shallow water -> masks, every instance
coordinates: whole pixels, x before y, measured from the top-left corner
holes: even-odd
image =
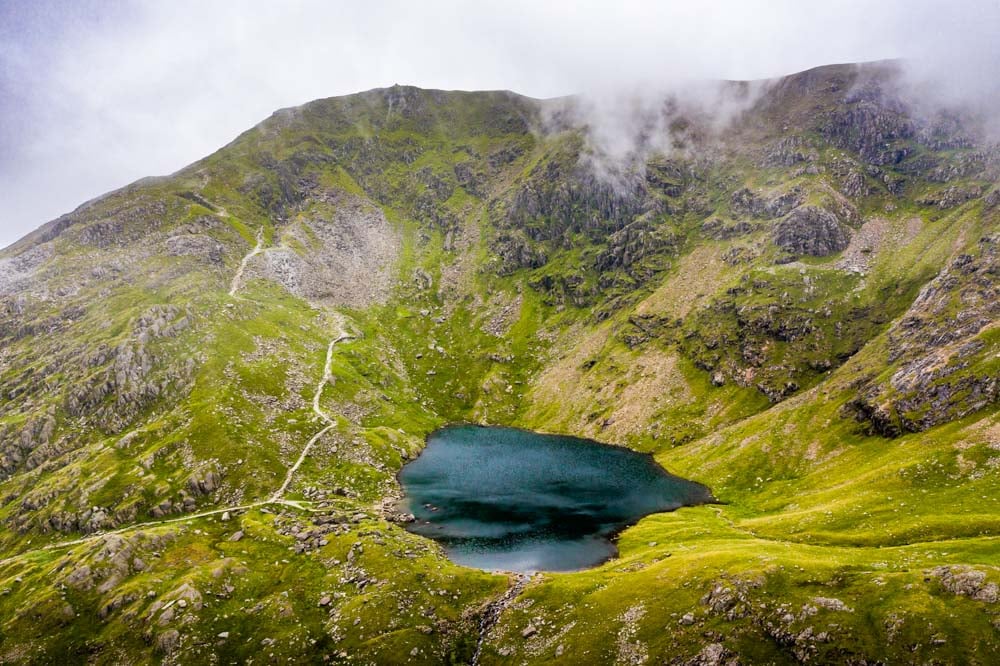
[[[704,486],[670,475],[647,455],[585,439],[541,434],[510,428],[463,425],[444,428],[430,435],[425,449],[418,458],[404,466],[398,476],[406,494],[403,507],[417,518],[407,529],[441,542],[452,561],[480,569],[518,571],[565,571],[591,567],[613,557],[617,551],[611,539],[620,529],[649,514],[712,501],[711,493]]]

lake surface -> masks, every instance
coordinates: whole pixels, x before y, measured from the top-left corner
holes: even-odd
[[[488,570],[527,571],[566,571],[592,567],[618,554],[611,539],[622,529],[648,514],[714,501],[708,488],[669,474],[648,455],[580,438],[539,434],[510,428],[463,425],[443,428],[429,435],[426,447],[418,458],[404,466],[398,476],[406,495],[402,507],[417,518],[406,529],[441,542],[453,562]]]

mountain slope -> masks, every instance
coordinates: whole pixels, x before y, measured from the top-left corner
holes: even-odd
[[[340,660],[364,663],[550,661],[579,663],[992,662],[1000,652],[996,634],[1000,547],[997,300],[1000,152],[977,134],[975,119],[912,105],[892,63],[824,67],[770,82],[721,84],[713,93],[735,111],[724,121],[683,94],[641,112],[628,154],[611,152],[578,99],[539,102],[510,93],[454,93],[396,86],[280,111],[224,148],[170,177],[140,181],[53,221],[0,254],[0,447],[2,547],[0,652],[4,661],[71,661]],[[455,566],[432,544],[395,526],[396,473],[435,427],[468,419],[593,437],[651,452],[672,472],[705,483],[723,503],[648,517],[620,536],[620,557],[590,571],[516,581]]]

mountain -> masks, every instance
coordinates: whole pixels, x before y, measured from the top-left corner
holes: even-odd
[[[507,92],[447,92],[396,86],[281,110],[219,151],[169,177],[142,180],[51,221],[0,254],[0,661],[43,663],[349,662],[354,663],[995,663],[1000,655],[1000,289],[1000,152],[973,116],[914,102],[896,62],[823,67],[767,82],[717,84],[708,95],[673,95],[609,121],[579,98],[539,101]],[[650,453],[669,471],[709,486],[720,503],[649,516],[620,535],[618,558],[583,572],[510,577],[454,566],[437,546],[398,525],[396,472],[422,449],[426,434],[450,422],[493,423],[588,437]]]

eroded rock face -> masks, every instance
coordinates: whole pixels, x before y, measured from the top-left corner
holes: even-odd
[[[253,263],[251,271],[258,276],[276,281],[292,293],[310,300],[353,307],[363,307],[383,301],[387,297],[401,243],[398,235],[388,222],[380,209],[362,200],[345,195],[337,200],[335,210],[329,218],[317,216],[304,222],[305,227],[291,231],[305,251],[288,246],[269,249]]]
[[[163,201],[151,200],[144,197],[140,197],[134,200],[128,200],[119,207],[111,211],[109,216],[80,226],[76,240],[81,244],[103,249],[126,245],[159,229],[167,217],[168,207]]]
[[[791,136],[781,138],[765,148],[760,163],[762,167],[791,167],[798,163],[814,161],[817,159],[817,153],[800,137]]]
[[[908,155],[909,151],[904,142],[915,135],[916,127],[907,114],[905,105],[892,89],[886,89],[880,80],[873,78],[866,81],[857,82],[854,88],[845,95],[844,104],[832,111],[821,121],[820,130],[834,145],[857,153],[865,162],[875,165],[897,164]]]
[[[36,450],[44,450],[49,447],[56,429],[55,412],[54,408],[50,408],[49,412],[43,416],[33,418],[18,426],[6,425],[0,426],[0,478],[7,478],[12,474],[31,457]]]
[[[213,264],[221,264],[224,250],[223,245],[210,236],[202,234],[185,234],[168,238],[166,242],[168,254],[175,256],[193,256]]]
[[[584,165],[570,167],[558,161],[552,161],[533,172],[515,194],[506,215],[506,226],[523,229],[532,240],[555,240],[572,231],[603,234],[621,229],[643,212],[647,207],[645,184],[637,179],[628,179],[618,184],[600,178]]]
[[[50,245],[42,244],[31,248],[13,257],[0,259],[0,296],[14,294],[26,286],[37,269],[54,254]]]
[[[990,368],[988,360],[997,353],[996,346],[979,334],[1000,319],[1000,234],[980,239],[978,256],[960,255],[922,290],[908,312],[890,331],[890,362],[899,364],[887,383],[868,382],[859,388],[859,396],[845,407],[860,421],[867,423],[873,431],[886,436],[925,430],[936,425],[963,417],[1000,400],[1000,380]]]
[[[765,197],[754,192],[748,188],[743,188],[733,193],[730,200],[730,205],[734,213],[738,216],[766,219],[772,219],[785,215],[803,202],[803,195],[800,189],[795,188],[783,193],[776,194],[770,197]]]
[[[797,208],[775,226],[773,234],[773,241],[775,245],[797,255],[826,256],[842,251],[847,248],[850,238],[848,230],[831,211],[815,206],[802,206]]]
[[[496,239],[495,247],[499,260],[496,272],[502,276],[509,275],[522,268],[537,268],[543,266],[548,261],[544,250],[529,241],[523,233],[517,230],[511,230],[500,233]]]
[[[121,432],[146,407],[166,393],[186,387],[195,370],[193,362],[181,366],[161,367],[150,343],[160,338],[173,337],[191,326],[191,317],[177,306],[152,306],[136,323],[131,337],[112,349],[102,348],[93,352],[87,362],[90,367],[99,368],[87,380],[71,386],[66,393],[65,408],[71,416],[91,416],[101,428],[110,432]]]
[[[601,271],[607,271],[619,268],[629,269],[647,257],[656,253],[676,248],[682,240],[668,227],[654,224],[647,215],[608,236],[608,248],[599,254],[595,261],[596,268]],[[644,275],[640,277],[650,277],[650,275]]]

